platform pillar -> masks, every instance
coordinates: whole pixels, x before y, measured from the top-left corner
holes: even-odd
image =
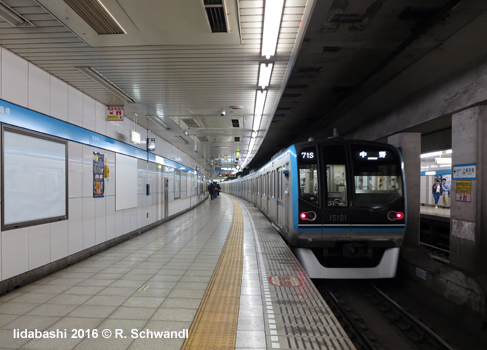
[[[451,214],[450,249],[450,264],[467,271],[478,273],[483,273],[487,272],[487,215],[487,110],[487,106],[480,105],[452,115],[452,159]],[[475,178],[470,174],[460,174],[464,164],[471,168],[470,164],[475,164]],[[470,186],[470,199],[465,193],[469,191]]]
[[[399,133],[388,137],[388,143],[398,148],[402,153],[404,164],[406,183],[407,207],[407,227],[403,245],[408,246],[415,246],[419,245],[420,224],[420,171],[421,133]]]

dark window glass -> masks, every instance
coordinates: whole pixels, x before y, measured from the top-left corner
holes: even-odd
[[[369,208],[379,208],[388,204],[402,197],[403,196],[401,162],[399,155],[391,148],[387,146],[352,145],[353,168],[355,199],[355,206]]]
[[[318,170],[316,148],[314,147],[311,147],[304,149],[298,154],[299,180],[299,194],[301,198],[315,205],[319,206],[319,185]]]

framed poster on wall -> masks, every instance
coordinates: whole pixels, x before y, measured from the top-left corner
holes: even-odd
[[[104,197],[104,155],[97,152],[93,152],[93,198],[99,198]]]
[[[2,230],[7,230],[68,219],[68,187],[67,142],[62,140],[20,129],[2,126],[2,135]]]

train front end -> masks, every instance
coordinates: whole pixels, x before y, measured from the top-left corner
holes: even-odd
[[[391,145],[379,143],[338,139],[332,139],[321,143],[308,143],[296,145],[295,170],[294,175],[297,181],[293,181],[293,211],[294,233],[292,243],[296,254],[307,271],[311,278],[391,278],[395,276],[400,247],[402,243],[406,227],[406,205],[404,173],[402,157],[397,149]]]

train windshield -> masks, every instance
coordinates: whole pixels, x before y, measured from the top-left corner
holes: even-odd
[[[355,206],[367,208],[381,208],[398,199],[403,196],[401,164],[400,157],[393,150],[386,146],[352,145],[353,172],[355,199]]]
[[[300,189],[299,194],[301,198],[319,207],[319,193],[318,170],[316,151],[316,147],[309,147],[301,151],[298,158],[299,160],[299,183]]]

